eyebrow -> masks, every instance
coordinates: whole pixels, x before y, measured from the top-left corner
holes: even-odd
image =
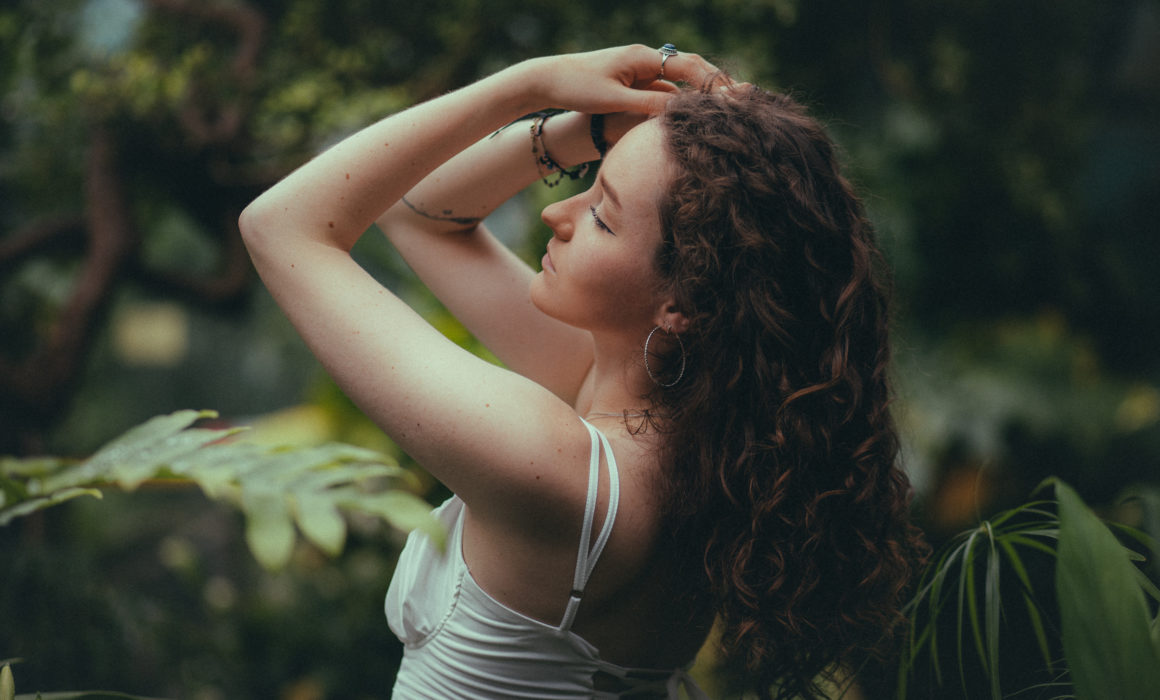
[[[603,191],[614,206],[618,209],[623,209],[620,199],[617,194],[603,174],[599,175]]]

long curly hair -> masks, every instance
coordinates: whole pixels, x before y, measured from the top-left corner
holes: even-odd
[[[710,86],[674,97],[661,118],[675,175],[661,204],[662,241],[656,263],[691,324],[682,337],[686,364],[682,381],[653,393],[654,406],[665,418],[664,461],[671,465],[661,484],[671,538],[713,599],[722,631],[723,659],[763,697],[816,697],[819,677],[856,670],[868,658],[888,658],[900,633],[905,589],[926,550],[919,531],[909,520],[910,483],[895,464],[900,444],[889,408],[888,276],[859,198],[840,170],[834,146],[822,127],[789,97],[742,84],[723,91]],[[657,359],[676,376],[677,350]]]

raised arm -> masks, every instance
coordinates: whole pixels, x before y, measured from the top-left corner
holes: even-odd
[[[590,134],[590,115],[569,111],[546,118],[522,120],[485,137],[432,172],[378,219],[378,224],[422,281],[476,337],[511,369],[543,385],[565,401],[572,402],[593,359],[589,334],[546,316],[532,305],[528,291],[534,271],[492,236],[481,221],[506,200],[543,175],[558,181],[561,172],[550,173],[536,158],[546,146],[557,164],[576,173],[578,165],[600,158]],[[646,116],[621,113],[607,117],[605,132],[611,141]]]
[[[316,157],[252,203],[239,222],[254,263],[270,291],[320,361],[352,399],[409,453],[468,502],[504,508],[532,493],[562,493],[578,486],[573,479],[541,469],[561,459],[560,446],[586,454],[588,441],[568,403],[536,383],[483,362],[450,343],[354,263],[348,252],[362,233],[391,206],[443,163],[515,118],[538,109],[556,107],[592,113],[631,111],[643,114],[659,111],[668,95],[647,89],[656,80],[656,51],[641,46],[526,61],[479,82],[373,124]]]

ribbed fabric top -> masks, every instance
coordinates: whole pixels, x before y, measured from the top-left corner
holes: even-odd
[[[585,587],[611,534],[618,508],[620,485],[616,462],[606,437],[586,421],[592,441],[588,492],[571,595],[559,625],[551,625],[514,611],[488,595],[473,579],[462,556],[463,502],[457,497],[450,498],[434,512],[449,533],[447,554],[440,553],[421,532],[411,532],[401,555],[384,604],[389,625],[406,647],[392,697],[397,700],[471,698],[616,698],[629,693],[635,698],[660,697],[676,699],[682,685],[692,700],[708,699],[682,669],[631,669],[604,662],[596,648],[571,630]],[[608,509],[600,533],[592,543],[602,446],[608,468],[610,488]],[[594,678],[602,673],[611,676],[618,692],[595,691]]]

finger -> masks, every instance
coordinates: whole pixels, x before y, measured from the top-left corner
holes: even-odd
[[[671,91],[664,88],[654,88],[650,86],[644,89],[625,88],[620,93],[622,109],[631,112],[650,115],[660,113],[671,98],[678,92],[675,88]]]
[[[748,82],[732,82],[730,83],[723,83],[715,87],[715,90],[725,96],[731,98],[739,98],[748,93],[753,89],[753,85]]]
[[[668,58],[664,63],[663,79],[670,82],[683,82],[690,85],[700,86],[717,75],[723,75],[722,71],[698,54],[681,52]]]
[[[666,81],[657,80],[642,88],[642,89],[669,93],[674,95],[680,93],[680,88],[674,84]]]

